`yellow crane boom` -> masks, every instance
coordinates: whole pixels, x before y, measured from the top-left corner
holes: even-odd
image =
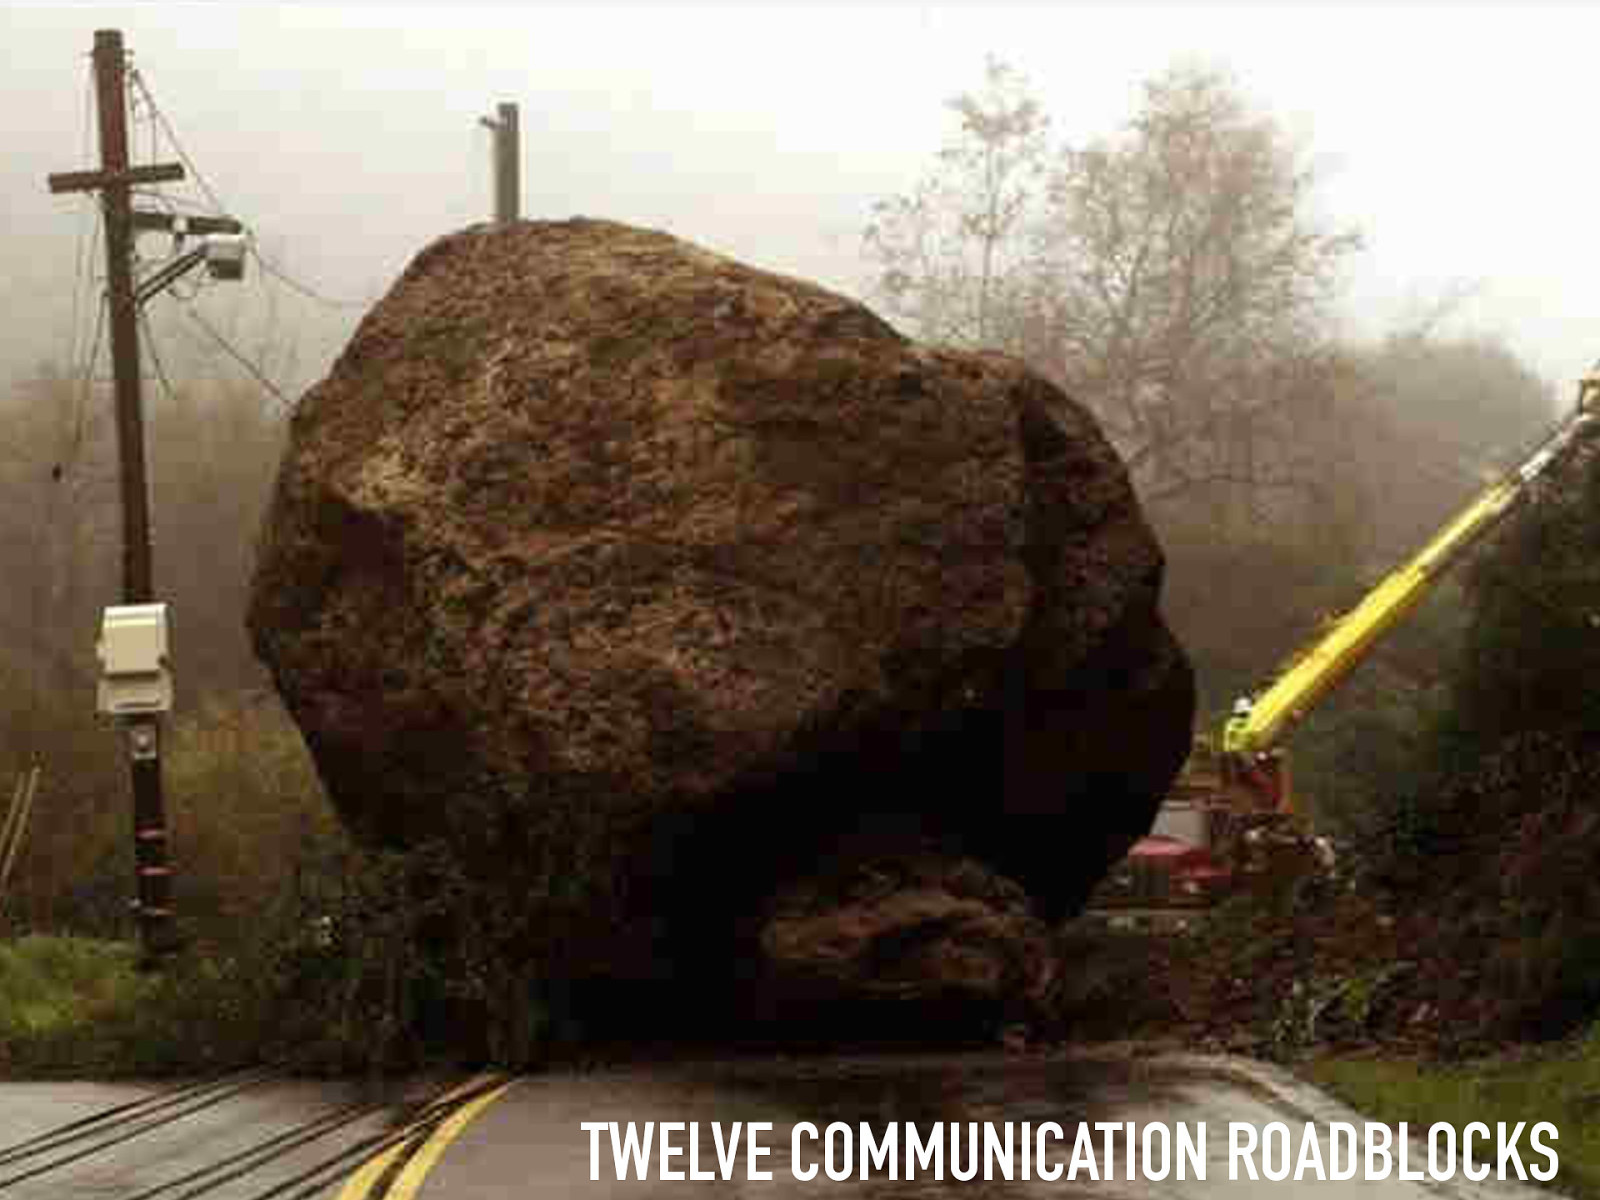
[[[1245,756],[1265,754],[1345,676],[1362,660],[1371,647],[1421,600],[1438,577],[1453,564],[1466,549],[1495,526],[1523,499],[1535,479],[1568,453],[1583,432],[1594,428],[1597,419],[1589,404],[1600,392],[1600,374],[1591,373],[1580,382],[1578,409],[1542,443],[1526,461],[1484,491],[1410,559],[1379,582],[1357,606],[1339,618],[1249,703],[1249,712],[1231,722],[1226,741],[1229,751]]]
[[[1308,714],[1425,595],[1473,544],[1500,524],[1527,496],[1535,481],[1588,437],[1600,431],[1600,366],[1599,362],[1579,383],[1577,409],[1520,465],[1477,495],[1414,555],[1378,582],[1355,607],[1329,624],[1256,695],[1239,700],[1223,731],[1220,756],[1209,739],[1200,738],[1164,803],[1155,825],[1166,836],[1203,848],[1222,869],[1201,880],[1189,878],[1180,897],[1173,880],[1142,859],[1100,898],[1102,904],[1137,902],[1159,906],[1209,904],[1227,892],[1241,876],[1272,877],[1274,856],[1292,848],[1321,857],[1332,849],[1291,819],[1296,809],[1284,739],[1295,723]]]

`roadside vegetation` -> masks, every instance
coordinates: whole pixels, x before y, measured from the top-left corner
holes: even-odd
[[[33,934],[0,947],[0,1074],[15,1076],[153,1076],[223,1069],[252,1062],[270,1027],[271,1009],[256,1000],[232,961],[188,956],[163,973],[140,972],[137,947],[131,942]]]
[[[1404,1120],[1414,1128],[1443,1121],[1454,1126],[1459,1137],[1469,1122],[1484,1122],[1492,1129],[1503,1120],[1512,1129],[1518,1121],[1548,1120],[1558,1128],[1561,1190],[1584,1197],[1600,1196],[1600,1129],[1592,1119],[1600,1086],[1600,1036],[1594,1027],[1553,1047],[1525,1048],[1488,1058],[1446,1063],[1364,1057],[1327,1057],[1308,1065],[1305,1075],[1371,1118],[1393,1124]]]
[[[1600,662],[1593,638],[1600,586],[1600,455],[1590,452],[1573,463],[1465,573],[1438,689],[1428,705],[1411,711],[1414,734],[1403,750],[1404,771],[1352,792],[1360,802],[1318,809],[1320,819],[1345,831],[1334,877],[1286,877],[1281,887],[1231,900],[1186,934],[1162,937],[1117,935],[1082,924],[1073,934],[1085,981],[1062,1009],[1065,1028],[1085,1037],[1164,1039],[1284,1061],[1374,1119],[1414,1124],[1549,1120],[1561,1131],[1561,1187],[1581,1195],[1600,1195],[1600,1141],[1592,1117],[1600,1085],[1600,890],[1593,873],[1600,850],[1600,751],[1594,746],[1595,696],[1585,681]]]
[[[253,541],[287,420],[250,386],[215,376],[212,362],[168,355],[176,390],[150,397],[159,572],[174,612],[178,707],[165,738],[164,777],[182,952],[159,974],[137,971],[128,781],[117,738],[94,714],[93,636],[101,603],[117,594],[116,513],[109,414],[63,372],[44,370],[0,396],[8,453],[0,459],[0,562],[18,585],[0,597],[0,781],[0,806],[8,802],[18,773],[39,765],[38,797],[0,907],[0,1075],[157,1075],[274,1061],[321,1073],[400,1069],[433,1058],[527,1061],[539,1044],[543,1007],[499,974],[486,914],[499,910],[429,846],[404,854],[356,846],[337,823],[299,733],[248,650],[242,619]]]

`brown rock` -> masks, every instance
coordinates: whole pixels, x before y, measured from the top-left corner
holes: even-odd
[[[925,1019],[918,1027],[938,1022],[964,1029],[991,1029],[1048,1015],[1051,988],[1059,969],[1048,927],[1033,911],[1021,887],[974,861],[905,852],[897,856],[839,865],[829,875],[810,877],[785,889],[774,901],[760,938],[766,978],[756,997],[766,1016],[792,1027],[803,1013],[806,1024],[827,1029],[843,1026],[857,1033],[876,1024],[877,1035],[892,1035],[911,1004]]]
[[[846,856],[928,848],[978,859],[1022,883],[1050,917],[1070,909],[1140,833],[1187,750],[1194,701],[1189,666],[1156,614],[1162,560],[1116,456],[1085,412],[1013,360],[911,344],[860,305],[803,282],[758,271],[665,236],[598,220],[466,229],[424,249],[298,409],[264,534],[249,618],[255,644],[301,728],[339,812],[365,837],[403,842],[442,833],[477,870],[510,882],[526,900],[529,940],[559,949],[572,971],[696,979],[712,969],[750,975],[766,897]]]

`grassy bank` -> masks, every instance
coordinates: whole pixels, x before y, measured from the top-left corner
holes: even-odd
[[[126,942],[35,935],[0,944],[0,1074],[12,1076],[80,1076],[157,1075],[228,1067],[248,1060],[269,1019],[265,1004],[250,1003],[247,984],[237,965],[198,957],[182,959],[160,975],[137,971],[138,949]]]
[[[1482,1121],[1493,1129],[1497,1123],[1550,1121],[1560,1131],[1555,1147],[1561,1161],[1554,1188],[1581,1197],[1600,1197],[1600,1126],[1593,1118],[1600,1101],[1600,1025],[1583,1038],[1536,1050],[1522,1049],[1487,1058],[1451,1064],[1372,1058],[1326,1058],[1307,1064],[1303,1070],[1310,1079],[1372,1119],[1424,1127],[1436,1122],[1450,1123],[1460,1133],[1469,1122]],[[1529,1156],[1526,1129],[1521,1144],[1525,1163]]]
[[[137,949],[126,943],[76,938],[33,936],[0,945],[0,1046],[8,1049],[40,1039],[74,1036],[97,1023],[104,1015],[136,1008],[143,982],[134,969]]]
[[[246,921],[179,924],[184,948],[154,972],[140,972],[136,947],[126,941],[36,933],[0,941],[0,1077],[91,1077],[189,1075],[265,1061],[316,1074],[388,1073],[430,1064],[495,1062],[520,1067],[546,1054],[544,1000],[525,961],[518,967],[497,933],[511,900],[470,883],[433,844],[405,854],[351,854],[312,890],[315,904],[281,903]]]

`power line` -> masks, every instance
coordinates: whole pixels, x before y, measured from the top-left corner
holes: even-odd
[[[79,350],[81,307],[88,259],[85,254],[85,229],[91,227],[98,238],[98,224],[93,218],[94,204],[85,197],[80,212],[88,214],[91,218],[87,222],[80,219],[78,230],[67,360],[66,367],[70,374],[75,374],[77,357]],[[83,121],[80,141],[82,159],[88,160],[92,121],[93,97],[93,71],[91,65],[86,67],[83,103]]]
[[[30,740],[39,739],[39,714],[42,700],[40,670],[44,652],[45,625],[42,617],[48,580],[53,575],[51,555],[57,545],[61,505],[55,484],[60,482],[65,466],[55,463],[43,499],[43,518],[36,527],[33,549],[34,562],[30,592],[30,622],[33,639],[29,661],[28,731]],[[74,432],[69,457],[76,457],[77,431],[84,407],[83,391],[98,351],[98,340],[103,308],[97,311],[93,344],[84,374],[85,384],[78,384],[77,357],[80,350],[82,307],[87,296],[93,294],[92,255],[97,248],[100,229],[93,202],[83,197],[77,232],[66,363],[66,380],[78,412],[73,417]],[[82,157],[88,159],[94,106],[94,68],[92,58],[86,63],[80,141]]]
[[[93,256],[98,252],[102,226],[91,204],[87,210],[88,220],[85,224],[90,235],[85,240],[80,226],[78,261],[75,276],[72,309],[72,325],[67,366],[69,373],[75,375],[78,369],[79,356],[83,353],[88,332],[84,302],[92,293],[97,278],[92,265]]]
[[[295,279],[262,255],[252,233],[247,238],[247,246],[251,255],[262,269],[305,297],[329,307],[343,309],[364,308],[368,306],[365,301],[336,299],[326,296],[315,289]]]
[[[93,373],[105,327],[106,305],[100,302],[97,306],[98,313],[90,346],[75,392],[75,401],[74,427],[71,441],[61,467],[63,472],[74,468],[81,453],[87,420],[88,400],[93,381]]]
[[[278,386],[272,382],[258,366],[235,347],[201,315],[198,309],[192,305],[186,305],[190,318],[205,332],[210,336],[214,343],[246,371],[279,402],[281,411],[288,412],[294,405]]]
[[[229,211],[186,150],[171,123],[155,101],[141,73],[135,68],[130,73],[154,119],[166,135],[175,151],[218,214],[223,214]],[[262,270],[273,276],[307,298],[332,308],[363,308],[367,306],[364,301],[333,298],[297,279],[263,255],[252,231],[247,234],[246,246]]]
[[[156,101],[141,71],[134,67],[129,73],[130,81],[142,98],[153,126],[160,129],[218,216],[228,212],[228,208],[186,149],[171,122]],[[191,302],[200,289],[199,284],[188,296],[174,293],[175,298],[183,302],[190,317],[216,345],[276,399],[285,413],[293,407],[292,402],[253,360],[233,346],[231,342],[207,320]],[[308,298],[332,307],[357,307],[359,303],[336,300],[297,280],[262,255],[251,233],[246,240],[247,249],[263,270]],[[153,338],[147,337],[156,371],[169,395],[176,395],[155,350]],[[158,193],[157,200],[170,212],[174,211],[175,199]],[[200,206],[180,199],[175,203],[192,209]],[[145,320],[147,336],[150,327]]]
[[[176,213],[176,209],[186,209],[194,212],[215,215],[215,210],[212,205],[181,196],[175,196],[169,193],[152,188],[134,188],[131,193],[136,197],[154,200],[170,213]]]
[[[166,134],[175,151],[218,214],[227,213],[227,209],[182,144],[170,122],[155,101],[140,71],[136,67],[129,70],[129,79],[142,95],[152,116]]]
[[[141,307],[138,311],[139,319],[145,335],[143,342],[162,385],[170,400],[177,402],[179,397],[166,372],[158,352],[153,332],[145,309]]]

